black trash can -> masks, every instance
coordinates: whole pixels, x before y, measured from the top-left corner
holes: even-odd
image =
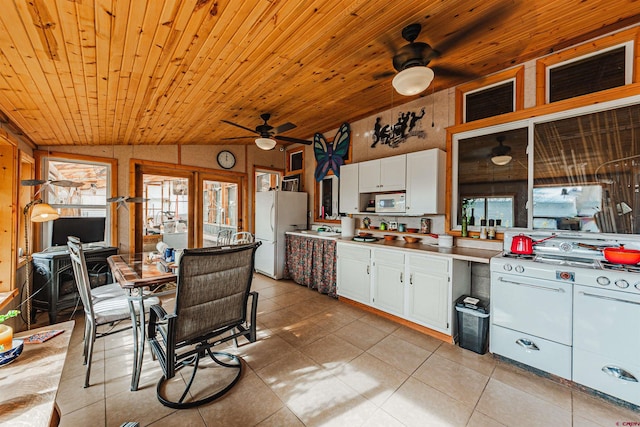
[[[457,312],[458,330],[458,339],[460,347],[470,350],[479,354],[484,354],[487,352],[489,319],[489,304],[484,302],[478,298],[464,295],[456,300],[455,307]]]

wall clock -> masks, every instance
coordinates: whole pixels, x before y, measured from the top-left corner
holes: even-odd
[[[221,167],[225,169],[230,169],[234,167],[236,162],[236,160],[235,155],[231,152],[227,150],[223,150],[218,153],[217,157],[217,161],[220,166]]]

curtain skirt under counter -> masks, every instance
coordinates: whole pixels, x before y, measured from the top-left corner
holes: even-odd
[[[297,283],[319,291],[319,292],[337,298],[336,289],[336,240],[307,237],[292,235],[286,235],[286,255],[284,277],[294,280]]]

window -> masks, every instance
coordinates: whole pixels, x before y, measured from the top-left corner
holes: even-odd
[[[338,219],[339,184],[339,180],[337,176],[333,175],[328,175],[320,182],[319,182],[317,187],[319,192],[318,196],[319,206],[318,205],[319,218],[324,219]]]
[[[598,53],[584,56],[548,67],[548,84],[549,92],[547,96],[548,102],[554,102],[621,86],[631,82],[631,75],[630,70],[632,62],[628,56],[632,53],[632,42],[627,44],[602,51]]]
[[[107,203],[107,198],[111,196],[111,187],[112,167],[111,163],[58,157],[52,155],[43,161],[44,175],[49,182],[40,186],[40,197],[58,211],[61,217],[106,217],[105,242],[111,244],[111,234],[112,226],[110,204]],[[48,247],[51,240],[51,223],[45,223],[43,231],[43,246]],[[56,181],[62,181],[61,185],[56,185]]]
[[[515,111],[515,80],[505,82],[471,92],[465,94],[465,112],[464,123]]]
[[[504,196],[500,197],[492,196],[463,196],[461,204],[469,220],[468,226],[481,225],[481,220],[486,219],[490,219],[499,220],[502,227],[512,227],[514,223],[514,196]]]

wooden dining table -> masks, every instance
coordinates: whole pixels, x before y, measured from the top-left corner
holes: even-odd
[[[141,374],[146,336],[146,314],[144,308],[144,300],[152,296],[161,296],[175,293],[176,272],[176,266],[148,253],[136,253],[114,255],[106,258],[115,281],[127,291],[132,323],[132,329],[134,345],[134,359],[131,386],[131,391],[137,391]],[[139,310],[135,311],[135,304],[139,305]]]

